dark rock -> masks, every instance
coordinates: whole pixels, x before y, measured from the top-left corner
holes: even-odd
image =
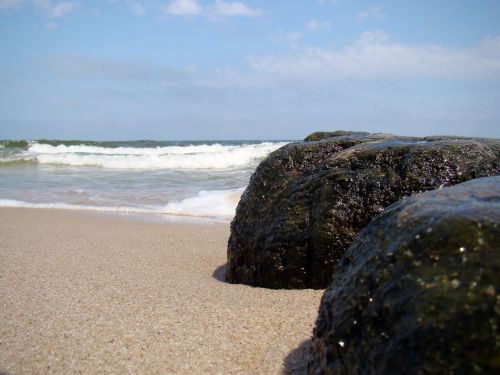
[[[334,272],[332,280],[322,299],[313,339],[313,359],[309,366],[309,374],[365,374],[445,374],[500,373],[500,176],[474,180],[452,187],[416,195],[393,204],[361,231],[345,254]]]
[[[338,131],[330,132],[315,132],[307,136],[304,140],[305,141],[317,141],[329,138],[343,136],[356,135],[361,136],[365,136],[370,134],[366,132],[355,132],[339,130]]]
[[[500,162],[500,141],[496,140],[438,137],[420,138],[398,137],[380,134],[350,134],[313,142],[301,142],[288,145],[274,152],[259,165],[239,203],[231,228],[231,233],[228,244],[228,264],[225,277],[229,282],[274,288],[326,288],[336,265],[356,234],[387,206],[400,199],[415,193],[451,185],[480,177],[499,174]]]

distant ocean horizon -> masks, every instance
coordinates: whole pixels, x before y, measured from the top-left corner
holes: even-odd
[[[0,207],[53,208],[148,214],[169,219],[184,218],[204,218],[212,221],[229,222],[234,215],[237,203],[257,165],[271,152],[292,141],[259,140],[161,141],[150,140],[128,141],[42,140],[0,140]]]

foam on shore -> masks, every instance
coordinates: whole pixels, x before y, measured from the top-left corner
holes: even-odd
[[[99,206],[84,204],[75,204],[59,202],[34,203],[25,201],[9,199],[0,199],[0,207],[17,207],[41,209],[56,209],[97,211],[130,214],[136,213],[154,215],[165,215],[212,219],[218,222],[228,222],[234,217],[237,204],[244,189],[230,189],[232,190],[200,191],[196,196],[187,198],[177,202],[171,202],[163,207],[151,207],[151,208],[127,206]]]

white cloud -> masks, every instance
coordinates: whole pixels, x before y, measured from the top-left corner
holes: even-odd
[[[19,8],[23,6],[25,2],[25,0],[0,0],[0,10],[15,9]]]
[[[331,27],[331,22],[327,21],[319,21],[315,19],[311,19],[313,20],[308,21],[306,25],[307,30],[314,31],[329,30]]]
[[[322,79],[355,78],[363,79],[376,78],[418,77],[463,78],[500,77],[500,36],[484,39],[478,46],[467,48],[456,48],[434,45],[415,45],[403,44],[392,41],[389,34],[382,31],[364,32],[359,39],[353,43],[342,48],[324,48],[303,47],[293,49],[286,55],[272,55],[265,57],[254,57],[250,60],[250,64],[256,71],[289,78]]]
[[[58,3],[51,8],[50,13],[51,17],[56,18],[60,18],[80,8],[80,4],[77,2],[71,1],[67,1],[69,2],[62,2]]]
[[[165,10],[168,14],[176,16],[196,16],[201,14],[203,10],[202,6],[198,2],[197,0],[174,0],[166,5]]]
[[[375,5],[362,12],[358,13],[357,18],[361,21],[365,20],[369,18],[373,18],[378,20],[382,20],[386,18],[387,18],[387,16],[384,12],[381,6],[377,5]]]
[[[341,2],[344,0],[317,0],[318,3],[329,4],[333,4],[331,5],[336,4]]]
[[[142,16],[146,14],[146,11],[142,5],[143,4],[141,4],[137,2],[132,2],[134,3],[130,4],[130,10],[132,14],[138,16]]]
[[[242,2],[227,2],[223,0],[216,0],[212,5],[204,6],[197,0],[172,0],[164,7],[164,11],[168,14],[174,16],[203,16],[208,18],[229,17],[241,16],[244,17],[257,17],[263,14],[262,10],[256,8],[254,9],[249,7]]]
[[[166,4],[159,7],[166,13],[172,16],[205,17],[211,19],[216,19],[224,17],[258,17],[264,14],[260,8],[251,8],[241,1],[212,0],[214,1],[207,5],[203,5],[200,0],[169,0]],[[77,1],[32,0],[33,7],[52,18],[61,18],[68,14],[81,8],[81,3]],[[139,16],[144,16],[147,12],[143,2],[128,0],[122,1],[128,6],[132,14]],[[9,9],[22,8],[25,4],[27,0],[0,0],[0,11]],[[119,0],[106,0],[110,3],[116,4]],[[156,6],[149,6],[156,8]]]
[[[70,13],[80,9],[80,3],[75,1],[64,1],[58,2],[54,4],[51,0],[31,0],[35,8],[44,12],[50,16],[48,17],[55,18],[61,18]]]
[[[247,6],[241,2],[226,2],[222,0],[216,0],[214,5],[211,8],[215,16],[238,16],[255,17],[260,16],[264,13],[259,9],[252,9]]]

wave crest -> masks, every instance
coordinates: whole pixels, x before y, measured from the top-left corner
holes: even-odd
[[[134,148],[128,147],[108,148],[82,145],[76,146],[37,144],[32,144],[28,150],[40,164],[57,164],[73,166],[95,166],[112,169],[145,169],[149,170],[160,169],[220,169],[240,167],[252,164],[264,158],[271,152],[286,144],[285,142],[265,142],[256,144],[233,145],[229,146],[217,144],[209,145],[175,146],[151,148]]]

